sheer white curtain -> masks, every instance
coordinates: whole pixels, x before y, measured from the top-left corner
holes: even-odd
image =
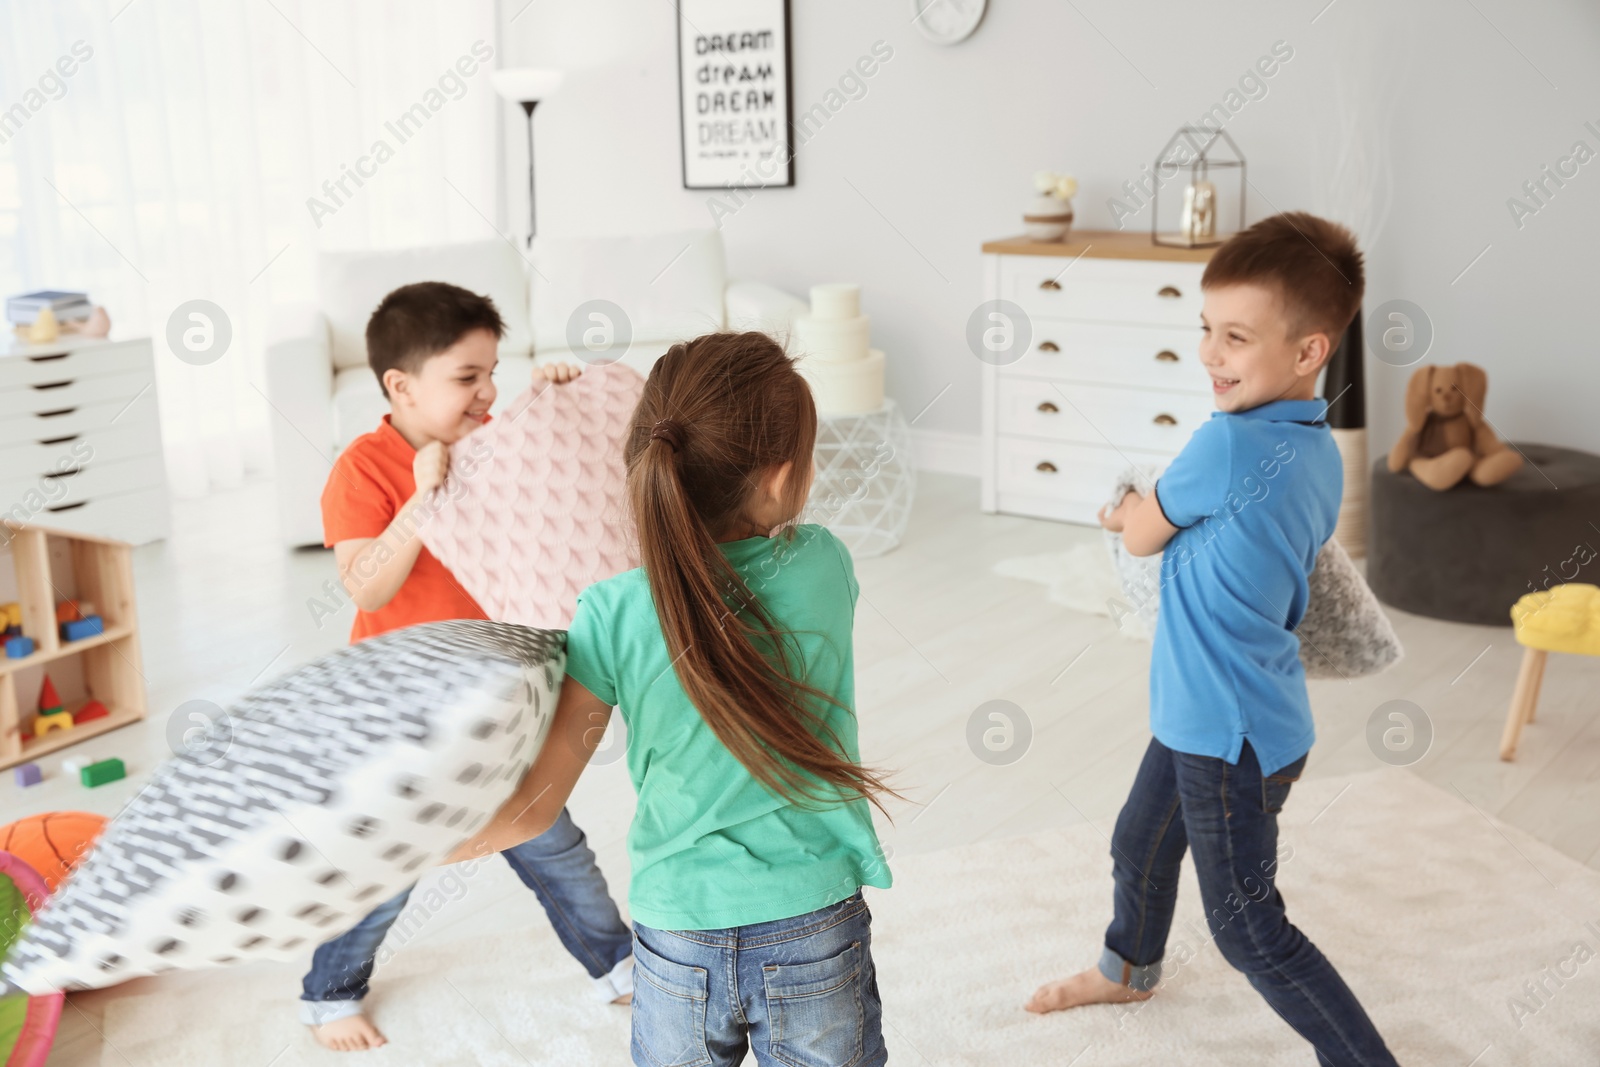
[[[0,0],[0,287],[6,294],[45,287],[86,289],[112,316],[114,337],[152,337],[168,469],[175,495],[199,495],[271,467],[262,359],[275,305],[312,299],[314,254],[332,248],[392,247],[489,236],[499,215],[496,132],[502,106],[488,80],[498,62],[493,0],[339,2],[332,0],[117,0],[60,4]],[[178,307],[198,298],[219,306],[232,329],[232,344],[216,361],[197,366],[173,355],[165,336]]]

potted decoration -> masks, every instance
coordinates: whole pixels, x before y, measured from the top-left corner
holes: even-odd
[[[1074,217],[1071,201],[1077,190],[1077,181],[1073,175],[1041,171],[1035,174],[1035,186],[1037,194],[1023,217],[1026,236],[1038,242],[1057,242],[1066,240]]]

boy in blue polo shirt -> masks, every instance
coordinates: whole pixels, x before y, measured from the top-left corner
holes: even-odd
[[[1309,576],[1321,546],[1333,535],[1342,489],[1342,464],[1315,390],[1318,374],[1361,304],[1364,285],[1362,254],[1346,228],[1302,212],[1275,215],[1240,233],[1216,251],[1203,276],[1201,359],[1211,377],[1217,410],[1171,463],[1147,497],[1132,492],[1100,518],[1135,556],[1162,553],[1159,618],[1151,654],[1151,741],[1113,834],[1114,912],[1098,967],[1041,987],[1026,1006],[1035,1012],[1148,999],[1159,981],[1184,852],[1192,850],[1210,933],[1224,956],[1315,1050],[1320,1065],[1392,1065],[1396,1062],[1353,993],[1317,947],[1289,921],[1277,889],[1277,815],[1304,767],[1315,734],[1295,630],[1306,608]]]

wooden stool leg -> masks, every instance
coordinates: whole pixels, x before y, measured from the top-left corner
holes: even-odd
[[[1500,759],[1508,761],[1513,759],[1524,723],[1532,721],[1547,654],[1543,650],[1528,648],[1525,652],[1512,698],[1500,749]]]
[[[1539,651],[1540,662],[1532,681],[1531,692],[1527,702],[1525,723],[1530,724],[1535,721],[1536,708],[1540,697],[1544,665],[1547,652]]]

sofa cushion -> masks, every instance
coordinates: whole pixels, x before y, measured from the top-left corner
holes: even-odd
[[[364,364],[358,367],[342,369],[335,374],[332,404],[336,451],[340,451],[355,438],[376,428],[390,408],[371,369]],[[498,393],[490,412],[498,416],[514,397],[525,390],[531,381],[533,361],[525,355],[508,355],[503,353],[494,375]]]
[[[530,283],[534,347],[537,352],[575,347],[569,339],[569,324],[587,301],[608,300],[624,310],[633,342],[660,347],[723,328],[726,275],[721,236],[715,229],[699,229],[645,237],[586,238],[536,238],[533,253],[535,272]],[[623,362],[634,365],[637,361],[624,357]]]
[[[329,320],[331,357],[337,369],[368,366],[364,337],[367,320],[382,298],[396,287],[422,281],[445,281],[491,297],[507,327],[500,348],[502,355],[527,355],[531,345],[527,301],[527,267],[520,253],[504,240],[489,240],[415,248],[323,253],[317,261],[317,304]]]
[[[355,438],[376,428],[384,415],[389,413],[389,404],[382,394],[374,374],[367,366],[340,369],[335,375],[332,401],[334,434],[336,450],[341,451]]]

